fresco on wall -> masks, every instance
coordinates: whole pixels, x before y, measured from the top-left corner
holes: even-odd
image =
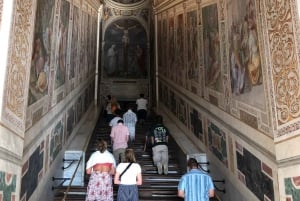
[[[143,9],[140,14],[141,18],[142,17],[147,23],[149,19],[149,9]]]
[[[34,103],[40,99],[47,94],[48,90],[51,52],[51,47],[53,35],[54,5],[55,1],[43,0],[38,0],[37,5],[35,25],[33,44],[32,58],[31,62],[30,81],[29,85],[28,106]]]
[[[107,7],[104,7],[103,10],[103,15],[102,19],[105,21],[109,19],[112,15],[111,8]]]
[[[227,167],[228,167],[228,163],[227,150],[226,136],[225,132],[221,130],[221,129],[211,122],[209,122],[208,125],[208,146],[210,151]]]
[[[125,4],[130,4],[142,1],[144,0],[112,0],[115,2]]]
[[[261,201],[269,200],[274,201],[274,194],[273,179],[272,181],[273,176],[272,169],[262,161],[260,160],[241,145],[236,142],[236,151],[238,175],[239,180],[244,183],[251,192]]]
[[[167,51],[168,49],[168,54],[166,58],[162,58],[165,60],[168,59],[168,76],[171,80],[175,81],[176,75],[177,70],[174,70],[175,60],[175,25],[173,16],[168,18],[168,29],[163,29],[165,30],[164,34],[167,35],[168,33],[168,37],[166,41],[168,41],[168,46]],[[166,22],[165,25],[166,26],[167,26]]]
[[[70,4],[68,1],[64,0],[61,3],[60,16],[58,26],[58,30],[57,39],[56,39],[58,51],[57,60],[56,76],[55,83],[55,89],[56,89],[61,86],[65,83],[66,72],[67,58],[67,49],[68,38],[69,20],[70,8]]]
[[[64,125],[62,120],[58,122],[53,130],[52,130],[50,142],[50,163],[52,163],[55,159],[58,154],[62,148],[63,144],[63,143]]]
[[[16,176],[15,174],[11,174],[6,172],[0,171],[0,200],[3,201],[1,200],[5,201],[16,200]]]
[[[84,78],[84,73],[86,72],[87,62],[87,39],[89,31],[88,30],[88,15],[87,13],[82,11],[81,22],[80,39],[80,54],[79,58],[80,60],[79,65],[80,63],[80,68],[78,68],[79,77],[79,81],[82,82]]]
[[[38,185],[39,182],[42,177],[43,173],[44,150],[44,147],[45,146],[41,145],[34,151],[30,157],[25,163],[22,168],[21,190],[20,195],[21,199],[19,200],[24,201],[28,201],[35,190]]]
[[[79,8],[75,6],[74,5],[73,14],[73,19],[72,30],[71,49],[70,67],[69,72],[69,80],[73,79],[75,76],[76,71],[79,60],[78,59],[79,55],[78,51],[79,43],[79,19],[80,21]]]
[[[261,60],[258,37],[255,4],[255,0],[232,0],[231,6],[229,8],[229,25],[230,29],[228,30],[229,34],[230,49],[229,51],[231,83],[232,93],[237,100],[240,100],[259,107],[263,110],[264,104],[264,93],[262,83]],[[252,97],[256,97],[254,101]]]
[[[300,200],[300,176],[296,176],[298,177],[285,178],[284,181],[285,185],[286,201],[293,201]]]
[[[162,20],[158,20],[157,23],[157,53],[158,55],[162,55],[162,48],[163,50],[162,45],[163,41],[162,32]],[[157,59],[158,65],[158,69],[159,73],[160,73],[165,76],[166,76],[165,69],[166,68],[162,68],[162,61],[163,61],[162,57],[158,57]]]
[[[169,69],[172,71],[176,73],[176,83],[184,87],[185,85],[185,76],[184,59],[183,61],[184,55],[184,32],[183,34],[184,26],[184,21],[183,14],[181,14],[177,16],[176,37],[175,35],[176,40],[175,47],[175,58],[174,69]]]
[[[148,73],[147,70],[147,35],[145,30],[138,21],[129,19],[123,19],[116,21],[112,22],[105,31],[105,38],[104,36],[105,44],[103,50],[104,55],[103,56],[104,60],[103,67],[103,76],[106,78],[146,78]]]
[[[206,86],[220,92],[222,91],[222,82],[221,77],[220,42],[219,34],[218,15],[218,11],[217,4],[213,4],[202,8],[202,13],[203,35],[203,49],[204,65],[206,72],[205,82]]]
[[[2,20],[2,16],[3,4],[3,0],[0,0],[0,30],[1,28]]]
[[[187,75],[189,80],[193,80],[194,81],[199,82],[199,64],[198,56],[199,48],[198,50],[197,30],[197,11],[192,11],[187,13],[187,57],[188,55],[187,62],[187,66],[188,70]]]

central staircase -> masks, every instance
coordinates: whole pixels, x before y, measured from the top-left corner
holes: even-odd
[[[144,149],[146,133],[154,122],[153,118],[149,117],[143,124],[136,124],[136,138],[133,144],[129,144],[129,147],[134,149],[137,162],[141,165],[142,170],[143,184],[137,188],[139,188],[139,197],[140,201],[151,201],[153,200],[170,201],[184,200],[177,196],[177,186],[180,178],[183,172],[180,168],[177,156],[178,149],[174,140],[170,135],[169,138],[169,170],[168,175],[158,175],[157,168],[153,165],[152,158],[152,152],[151,148]],[[95,127],[88,146],[85,155],[86,161],[96,149],[96,144],[99,139],[103,139],[107,141],[109,145],[109,149],[112,153],[112,148],[110,142],[110,128],[103,118],[101,115]],[[89,179],[89,175],[85,175],[85,186],[71,186],[66,196],[65,196],[67,187],[62,186],[56,189],[54,200],[57,201],[63,200],[64,195],[65,197],[65,201],[84,201],[85,199],[87,184]],[[118,186],[114,184],[114,200],[116,200]]]

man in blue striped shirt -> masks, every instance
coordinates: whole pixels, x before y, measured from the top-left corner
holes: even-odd
[[[209,201],[209,197],[214,197],[214,185],[212,180],[210,176],[202,171],[198,169],[198,163],[195,158],[190,158],[188,161],[188,166],[190,170],[190,171],[182,176],[179,183],[178,188],[178,196],[184,198],[185,201]]]

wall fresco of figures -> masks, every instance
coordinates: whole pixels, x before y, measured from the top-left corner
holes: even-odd
[[[56,89],[61,86],[65,83],[66,76],[67,62],[67,53],[68,34],[70,22],[69,20],[70,14],[70,3],[65,0],[61,0],[62,4],[61,4],[59,17],[58,22],[57,36],[55,41],[56,43],[56,50],[57,48],[56,54],[57,52],[55,64],[56,62],[56,65],[55,88]]]
[[[110,23],[105,31],[103,53],[103,78],[146,78],[148,74],[147,65],[147,40],[148,42],[146,31],[139,21],[130,19],[121,19]]]
[[[51,0],[52,1],[39,0],[37,3],[36,17],[34,29],[34,39],[32,55],[29,92],[28,96],[27,121],[26,127],[29,128],[35,124],[52,108],[61,101],[85,80],[95,73],[97,25],[97,19],[96,12],[93,13],[91,9],[81,8],[77,4],[75,5],[66,0],[59,1]]]
[[[136,3],[141,1],[143,0],[112,0],[112,1],[123,4],[129,4]]]
[[[225,1],[218,1],[210,4],[206,3],[198,7],[194,6],[194,10],[190,5],[184,13],[179,9],[176,10],[172,9],[158,14],[158,33],[160,33],[158,40],[158,50],[160,57],[158,57],[158,70],[165,78],[170,80],[177,85],[208,101],[223,110],[252,127],[268,135],[271,135],[270,119],[267,113],[266,102],[266,94],[264,90],[263,79],[263,67],[264,63],[261,58],[263,45],[260,42],[262,34],[258,34],[262,22],[256,19],[258,3],[254,0],[245,0],[241,1],[231,0],[226,8]],[[187,58],[185,63],[182,58]],[[225,16],[224,12],[229,12]]]
[[[244,0],[240,1],[236,0],[232,0],[232,5],[229,9],[228,23],[229,43],[229,59],[231,83],[231,88],[234,99],[242,101],[257,107],[260,109],[265,109],[265,97],[262,82],[263,82],[262,71],[261,53],[259,45],[258,30],[258,26],[256,16],[255,0]],[[254,99],[249,97],[257,97]]]
[[[79,25],[80,19],[80,11],[78,7],[74,5],[73,8],[72,34],[71,45],[71,54],[70,63],[69,76],[69,80],[72,80],[76,75],[76,70],[78,69],[79,65],[78,66],[79,62],[79,39],[80,29]]]
[[[55,5],[55,1],[44,0],[40,0],[37,5],[36,18],[34,37],[31,66],[30,81],[28,101],[28,105],[31,105],[40,99],[44,96],[48,94],[49,83],[50,73],[50,68],[52,41],[54,40],[55,36],[53,32]]]
[[[276,180],[274,164],[259,158],[265,158],[264,154],[256,153],[257,154],[252,153],[241,144],[237,139],[234,134],[225,129],[222,124],[214,121],[207,113],[207,111],[193,107],[173,89],[169,87],[165,82],[159,80],[159,101],[172,112],[172,116],[177,117],[175,118],[191,132],[186,135],[193,135],[195,137],[194,143],[199,144],[200,147],[206,146],[211,154],[223,165],[222,167],[226,169],[230,169],[231,173],[230,177],[235,177],[250,191],[256,196],[258,200],[263,200],[275,201],[275,193],[274,188]],[[287,194],[293,194],[294,198],[297,198],[297,191],[293,191],[291,190],[297,186],[295,184],[291,185],[289,179],[286,179],[286,190]],[[189,113],[184,112],[189,110]],[[219,165],[218,168],[222,168]]]
[[[187,58],[187,76],[188,80],[192,81],[199,82],[199,61],[198,54],[199,56],[198,39],[198,34],[197,25],[198,27],[197,18],[197,12],[198,11],[194,10],[187,13],[187,40],[187,53],[188,51]]]
[[[211,4],[213,5],[206,6],[202,8],[202,12],[203,40],[204,65],[205,69],[205,82],[206,86],[214,89],[215,90],[220,92],[222,89],[221,69],[220,54],[220,40],[218,14],[218,9],[217,4]]]
[[[2,21],[2,16],[3,4],[3,0],[0,0],[0,27],[1,29]]]

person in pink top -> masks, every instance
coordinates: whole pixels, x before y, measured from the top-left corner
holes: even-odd
[[[117,164],[120,162],[124,162],[125,158],[125,151],[128,146],[129,132],[129,131],[128,127],[124,125],[124,122],[121,118],[119,121],[118,119],[117,125],[112,127],[110,136],[113,146],[113,154],[115,158]]]

